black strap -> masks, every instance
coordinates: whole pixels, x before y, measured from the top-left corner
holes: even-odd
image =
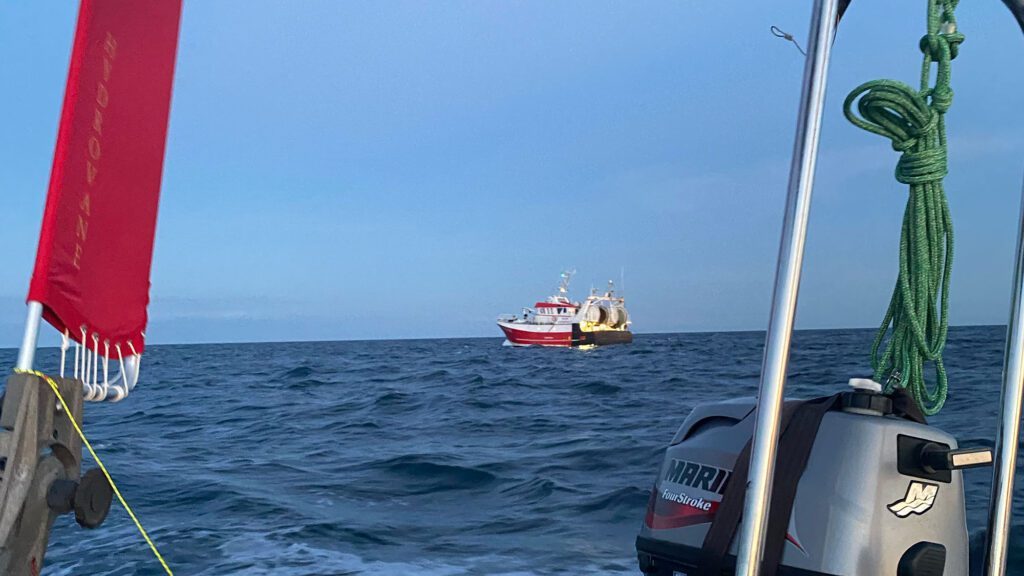
[[[893,405],[893,413],[897,416],[903,418],[922,424],[927,424],[925,416],[911,394],[905,388],[898,388],[888,395],[892,399]]]
[[[695,576],[720,576],[728,549],[742,516],[750,458],[751,444],[749,440],[739,454],[733,471],[729,480],[720,505],[713,519],[703,543]]]
[[[749,439],[738,455],[721,502],[703,543],[696,576],[720,576],[723,571],[728,550],[742,517],[750,463],[751,442]],[[801,402],[786,402],[783,406],[781,421],[782,434],[785,435],[790,421]],[[756,419],[756,412],[747,417]]]
[[[761,574],[765,576],[774,576],[782,559],[791,515],[800,479],[805,469],[822,421],[826,413],[838,406],[840,395],[814,399],[800,404],[780,440],[778,461],[774,477]]]
[[[783,408],[778,455],[775,469],[764,553],[762,561],[762,575],[775,576],[784,552],[789,522],[799,483],[807,464],[822,421],[826,413],[839,406],[841,394],[799,402],[786,402]],[[696,576],[720,576],[725,566],[726,556],[742,517],[749,472],[751,444],[750,439],[738,455],[720,505],[703,543]],[[923,415],[910,394],[901,388],[891,394],[895,415],[920,423],[926,423]]]

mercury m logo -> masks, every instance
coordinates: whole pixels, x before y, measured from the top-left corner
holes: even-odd
[[[667,469],[664,480],[670,482],[713,493],[724,494],[731,471],[697,463],[673,459]]]
[[[906,494],[903,499],[897,501],[887,506],[888,509],[898,517],[905,518],[913,514],[923,514],[929,510],[933,506],[938,490],[938,485],[915,481],[911,481],[908,487]]]

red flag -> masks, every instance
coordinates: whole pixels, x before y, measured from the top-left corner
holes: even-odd
[[[43,303],[45,320],[78,341],[85,329],[90,349],[94,335],[114,348],[119,343],[126,354],[129,341],[139,353],[143,352],[152,254],[182,0],[82,0],[35,266],[27,299]]]

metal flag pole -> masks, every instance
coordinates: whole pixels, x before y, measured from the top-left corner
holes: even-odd
[[[838,0],[816,0],[813,8],[796,138],[791,166],[783,228],[762,369],[755,428],[753,436],[749,482],[745,500],[736,575],[757,576],[763,551],[777,447],[782,402],[803,257],[825,94],[830,51],[837,21]]]
[[[1024,189],[1022,189],[1021,214],[1018,229],[1018,241],[1016,250],[1015,267],[1003,371],[1003,382],[1001,396],[1001,415],[995,443],[995,455],[988,525],[988,547],[986,555],[985,574],[989,576],[1004,576],[1006,568],[1006,554],[1012,518],[1013,487],[1017,458],[1022,402],[1024,398]]]
[[[33,370],[34,355],[36,351],[41,318],[42,316],[42,304],[35,301],[28,301],[27,316],[24,334],[16,365],[17,369],[22,370]]]

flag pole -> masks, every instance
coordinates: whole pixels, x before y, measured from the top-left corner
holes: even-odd
[[[32,370],[38,341],[38,337],[42,314],[42,304],[36,301],[28,301],[26,324],[22,342],[17,361],[17,369],[22,370]]]

